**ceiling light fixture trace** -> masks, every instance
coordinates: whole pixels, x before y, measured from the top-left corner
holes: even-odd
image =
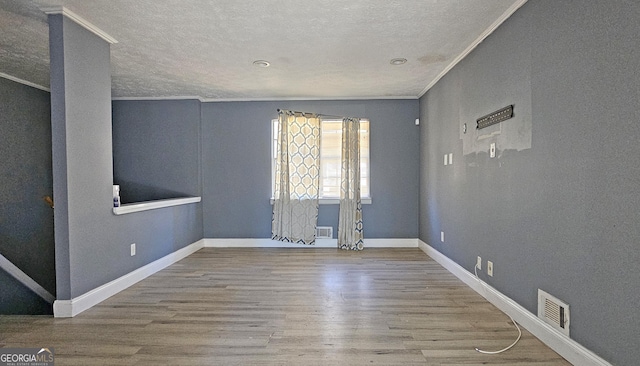
[[[394,58],[390,60],[390,64],[393,65],[401,65],[406,63],[407,61],[407,59],[403,58]]]
[[[256,65],[254,66],[265,68],[270,66],[270,62],[269,62],[265,60],[255,60],[257,61],[253,61],[253,65]]]

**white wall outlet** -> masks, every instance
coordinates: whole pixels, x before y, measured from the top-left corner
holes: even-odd
[[[453,153],[449,153],[448,156],[449,165],[452,165],[453,163]]]
[[[444,242],[445,240],[444,235],[445,235],[443,231],[441,231],[441,235],[440,236],[441,242]]]
[[[478,256],[477,259],[476,263],[476,267],[480,270],[482,269],[482,261],[481,256]]]
[[[135,256],[136,252],[136,244],[134,243],[133,242],[130,246],[130,250],[131,256]]]
[[[446,153],[444,156],[444,165],[447,166],[448,164],[448,156]]]
[[[487,261],[487,273],[489,276],[493,276],[493,262],[491,261]]]
[[[490,158],[495,158],[496,154],[496,143],[491,143],[490,146],[489,152]]]

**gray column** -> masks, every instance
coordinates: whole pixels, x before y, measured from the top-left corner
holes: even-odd
[[[50,45],[53,172],[55,211],[55,240],[57,300],[67,300],[82,294],[104,281],[94,276],[100,266],[100,254],[109,243],[109,233],[115,228],[115,221],[111,214],[113,177],[112,160],[111,104],[110,42],[79,24],[61,11],[49,15]]]

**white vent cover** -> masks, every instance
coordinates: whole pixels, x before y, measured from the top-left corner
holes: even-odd
[[[569,312],[569,305],[561,301],[555,297],[540,289],[538,289],[538,317],[540,318],[555,329],[568,336],[569,336],[569,327],[570,323]]]
[[[319,239],[332,239],[333,237],[333,227],[317,227],[316,230],[316,238]]]

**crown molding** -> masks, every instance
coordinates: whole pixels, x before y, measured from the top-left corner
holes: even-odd
[[[44,7],[40,8],[45,14],[50,15],[57,15],[61,14],[72,20],[79,25],[83,27],[112,45],[119,42],[114,38],[83,18],[66,8],[62,6],[52,6],[50,7]]]
[[[419,99],[425,94],[443,77],[470,53],[482,42],[490,35],[505,21],[527,2],[527,0],[519,0],[510,7],[475,40],[443,70],[426,86],[418,96]]]
[[[286,97],[280,98],[276,97],[266,98],[222,98],[218,99],[208,98],[202,98],[201,102],[265,102],[276,101],[274,102],[283,101],[337,101],[360,100],[416,100],[420,98],[416,96],[370,96],[368,97]]]
[[[29,81],[25,80],[9,75],[5,73],[0,72],[0,77],[3,78],[31,87],[48,92],[50,92],[50,88],[37,84],[33,83]]]
[[[198,100],[203,103],[204,99],[198,96],[164,96],[162,97],[112,97],[112,101],[152,101],[159,100],[157,101],[168,100]]]
[[[198,96],[164,96],[160,97],[112,97],[112,101],[150,101],[159,100],[198,100],[203,103],[232,102],[268,102],[291,101],[329,101],[360,100],[415,100],[420,99],[416,96],[386,96],[364,97],[289,97],[279,98],[275,97],[269,98],[218,98],[205,98]]]

